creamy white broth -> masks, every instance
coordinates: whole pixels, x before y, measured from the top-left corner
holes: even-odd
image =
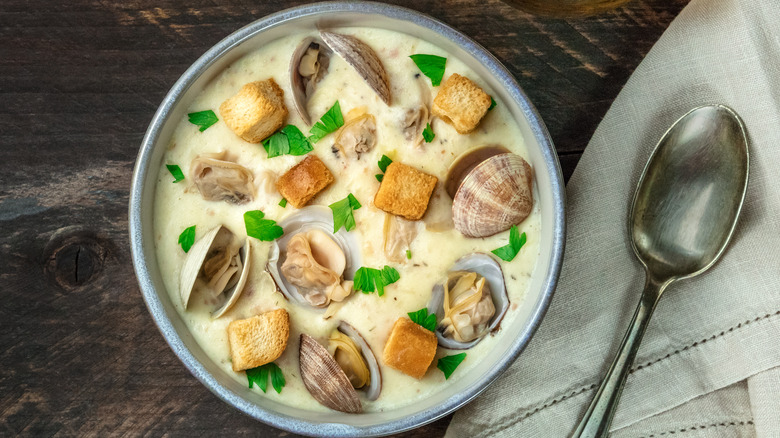
[[[245,372],[232,372],[226,329],[231,320],[247,318],[278,307],[290,312],[291,328],[287,349],[275,363],[282,368],[287,382],[281,394],[257,391],[257,395],[305,409],[327,411],[306,390],[300,378],[298,359],[299,335],[306,332],[326,346],[328,336],[341,319],[350,323],[365,337],[380,364],[384,388],[376,401],[361,400],[365,411],[380,411],[410,404],[468,373],[486,352],[505,335],[500,331],[467,351],[467,357],[447,382],[434,361],[421,381],[383,365],[383,349],[395,319],[426,306],[434,285],[442,280],[453,262],[471,252],[488,252],[508,243],[508,232],[481,239],[468,239],[453,229],[435,233],[422,226],[411,246],[412,259],[401,263],[388,262],[382,250],[385,213],[372,205],[379,184],[374,175],[380,172],[376,164],[383,154],[440,178],[423,222],[431,225],[449,217],[451,201],[442,188],[448,167],[459,154],[477,145],[500,144],[528,160],[519,127],[501,102],[485,116],[476,132],[460,136],[453,127],[436,118],[431,122],[436,138],[418,149],[405,139],[400,126],[406,110],[422,103],[421,85],[429,89],[432,98],[438,91],[407,56],[419,52],[447,57],[445,79],[454,72],[470,78],[490,94],[491,90],[471,69],[436,46],[399,32],[364,28],[345,28],[336,31],[354,35],[371,46],[378,53],[390,78],[393,106],[387,107],[349,65],[337,55],[331,57],[329,69],[307,106],[314,122],[338,100],[345,115],[354,108],[363,107],[377,119],[377,146],[358,160],[337,158],[330,150],[336,135],[330,135],[314,145],[314,152],[334,174],[336,181],[314,198],[310,205],[328,205],[353,193],[364,207],[355,211],[356,235],[361,247],[361,266],[380,268],[387,264],[399,270],[401,280],[385,288],[385,295],[353,293],[333,317],[324,321],[322,312],[288,301],[279,293],[265,268],[271,243],[251,239],[251,269],[246,288],[234,307],[218,320],[209,317],[213,306],[196,289],[185,311],[179,295],[179,275],[186,255],[176,241],[184,228],[196,224],[196,240],[221,223],[242,238],[246,236],[242,213],[261,209],[267,217],[278,222],[297,211],[293,206],[279,207],[280,197],[268,175],[278,177],[304,157],[284,156],[268,159],[261,145],[244,142],[221,121],[202,132],[184,116],[176,129],[163,162],[180,166],[188,179],[175,184],[165,166],[161,167],[156,190],[155,215],[156,249],[162,276],[173,303],[201,347],[227,373],[246,385]],[[246,83],[273,77],[283,90],[289,114],[286,123],[295,124],[305,133],[309,131],[294,109],[288,71],[291,54],[306,34],[284,37],[240,59],[218,76],[194,101],[187,112],[216,109]],[[189,165],[196,155],[224,150],[254,174],[258,188],[254,201],[240,206],[204,200],[189,179]],[[539,253],[540,211],[536,203],[530,216],[519,226],[529,239],[519,254],[510,264],[500,260],[512,304],[504,320],[511,322],[524,295]],[[439,347],[437,357],[459,353]]]

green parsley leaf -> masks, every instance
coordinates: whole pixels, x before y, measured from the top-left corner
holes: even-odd
[[[400,279],[400,275],[396,269],[386,265],[382,270],[372,268],[362,267],[358,269],[353,280],[353,289],[356,291],[363,291],[363,293],[370,293],[376,291],[380,297],[384,295],[384,287],[396,282]]]
[[[189,122],[198,126],[201,133],[214,124],[219,120],[216,115],[212,110],[206,110],[204,111],[196,112],[188,114],[188,118]]]
[[[281,393],[282,389],[286,384],[285,378],[279,366],[272,362],[255,368],[246,370],[249,388],[252,388],[254,383],[257,383],[259,388],[265,393],[267,390],[269,373],[270,374],[272,386],[277,393]]]
[[[437,324],[436,317],[435,313],[428,314],[428,308],[423,308],[415,312],[408,313],[409,318],[414,322],[419,325],[428,330],[434,332]]]
[[[406,250],[406,255],[407,259],[411,259],[412,258],[412,254],[410,250]]]
[[[376,174],[375,177],[380,183],[383,181],[384,174]]]
[[[510,262],[512,261],[526,242],[527,238],[525,231],[520,236],[517,226],[513,225],[510,229],[510,236],[508,245],[493,250],[492,253],[505,261]]]
[[[392,160],[388,157],[386,155],[382,155],[381,159],[378,162],[378,166],[383,173],[386,172],[387,167],[392,163]]]
[[[180,235],[178,239],[178,242],[186,254],[189,251],[193,245],[195,240],[195,230],[196,226],[194,225],[185,229]]]
[[[329,205],[329,207],[332,211],[334,224],[334,235],[343,226],[346,231],[352,231],[356,226],[353,211],[359,209],[361,205],[351,192],[346,198]]]
[[[248,236],[254,237],[262,241],[271,241],[284,235],[282,227],[278,226],[275,221],[268,219],[263,219],[264,213],[258,209],[253,211],[248,211],[244,213],[244,219],[246,231]]]
[[[312,143],[316,143],[329,134],[335,131],[344,125],[344,121],[339,102],[337,100],[334,104],[310,130],[311,135],[309,139]]]
[[[488,109],[488,111],[489,111],[495,108],[497,105],[496,101],[491,97],[491,104]]]
[[[461,353],[454,355],[446,356],[439,359],[437,363],[437,368],[441,370],[444,374],[447,380],[466,357],[466,353]]]
[[[446,58],[434,55],[424,54],[416,54],[410,56],[422,73],[430,78],[433,86],[439,86],[443,77],[445,69]]]
[[[262,144],[268,155],[268,159],[287,154],[297,156],[304,155],[314,149],[310,142],[296,126],[292,125],[286,125],[286,126],[263,141]]]
[[[423,131],[422,133],[424,140],[428,143],[432,142],[435,137],[435,134],[432,129],[430,123],[428,123],[426,127]]]
[[[166,164],[166,167],[174,178],[175,178],[173,182],[173,183],[177,183],[185,179],[185,177],[182,171],[178,165],[172,165]]]
[[[282,207],[282,208],[286,208],[287,202],[286,198],[282,198],[278,205]]]

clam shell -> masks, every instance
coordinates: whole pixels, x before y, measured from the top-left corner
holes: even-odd
[[[386,105],[390,106],[392,101],[388,75],[379,58],[372,48],[360,40],[352,36],[324,31],[320,31],[320,35],[325,43],[335,52],[357,71],[358,73],[377,94]]]
[[[467,237],[487,237],[508,229],[513,225],[520,223],[531,213],[533,206],[532,184],[533,180],[533,171],[530,165],[520,156],[510,153],[503,153],[489,157],[472,168],[463,178],[453,198],[452,212],[455,228]]]
[[[251,255],[249,238],[247,238],[240,250],[240,255],[242,262],[242,270],[238,282],[235,286],[224,293],[225,296],[225,300],[221,306],[212,312],[212,318],[219,318],[231,308],[236,303],[242,292],[246,284],[250,269]]]
[[[300,341],[299,360],[301,376],[304,384],[309,392],[318,402],[327,407],[339,411],[349,413],[362,413],[362,407],[357,392],[352,386],[348,378],[335,360],[324,347],[307,334],[301,334]]]
[[[338,326],[338,330],[347,335],[360,349],[363,356],[366,361],[370,374],[370,381],[368,387],[364,389],[365,393],[367,399],[373,401],[379,397],[382,387],[382,382],[381,371],[375,356],[367,342],[354,327],[342,320]]]
[[[299,72],[298,68],[301,60],[313,42],[319,46],[321,59],[319,56],[320,68],[328,69],[328,60],[332,52],[324,42],[318,38],[308,37],[301,42],[292,55],[289,70],[291,87],[293,96],[293,100],[296,110],[300,116],[307,125],[311,125],[311,118],[309,114],[307,106],[309,97],[306,92],[302,77]]]
[[[319,229],[327,233],[339,246],[344,252],[346,259],[346,266],[343,276],[345,280],[353,279],[355,273],[360,266],[360,246],[354,234],[348,232],[343,228],[334,234],[333,227],[332,211],[326,206],[307,206],[297,211],[278,224],[284,229],[284,235],[272,243],[267,265],[267,269],[274,281],[279,291],[288,299],[304,306],[311,307],[310,303],[300,294],[295,286],[288,282],[281,272],[281,268],[286,256],[286,247],[290,239],[296,234],[313,229]]]
[[[449,271],[464,271],[475,272],[485,278],[491,292],[491,296],[496,312],[488,325],[484,335],[472,341],[463,343],[444,336],[442,327],[437,327],[435,332],[439,345],[445,348],[461,350],[471,348],[483,339],[485,335],[496,331],[500,328],[500,324],[509,308],[510,302],[506,288],[505,281],[501,267],[491,256],[481,253],[474,253],[465,256],[456,261]],[[440,283],[434,286],[432,297],[427,307],[429,313],[436,313],[438,322],[442,320],[444,316],[443,304],[444,296],[444,286]]]

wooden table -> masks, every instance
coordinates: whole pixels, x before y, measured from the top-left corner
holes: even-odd
[[[183,71],[216,41],[257,18],[304,1],[184,0],[1,0],[0,11],[0,298],[0,435],[206,435],[289,435],[244,416],[218,399],[188,373],[163,340],[146,309],[134,276],[129,253],[127,207],[132,169],[144,131],[163,96]],[[495,0],[399,0],[391,2],[429,13],[469,35],[493,52],[515,75],[547,123],[568,179],[594,130],[627,79],[687,0],[637,0],[614,12],[590,18],[552,19],[530,16]],[[442,436],[449,421],[450,416],[406,435],[423,437]]]

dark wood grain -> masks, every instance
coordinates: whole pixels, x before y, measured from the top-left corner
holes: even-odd
[[[146,310],[132,270],[127,231],[127,204],[131,175],[140,140],[159,102],[172,84],[197,57],[228,34],[258,17],[304,2],[231,0],[126,0],[2,0],[0,8],[0,267],[0,435],[169,435],[180,436],[245,435],[280,436],[290,435],[248,418],[217,399],[187,372],[165,343]],[[626,80],[687,0],[636,0],[625,7],[596,17],[560,19],[532,17],[495,0],[402,0],[391,2],[429,13],[468,34],[495,54],[516,76],[548,125],[568,179],[591,135]],[[411,432],[405,436],[442,436],[449,421],[450,416]]]

